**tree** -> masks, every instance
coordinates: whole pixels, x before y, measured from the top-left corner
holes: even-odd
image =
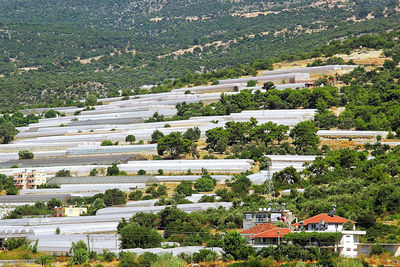
[[[356,219],[357,219],[357,225],[362,226],[360,227],[368,228],[374,226],[376,223],[376,216],[374,212],[369,210],[361,210],[358,215]]]
[[[56,199],[57,198],[52,198],[51,200],[47,202],[47,207],[49,210],[53,210],[56,207],[62,207],[62,203],[61,201]]]
[[[95,215],[98,210],[101,209],[106,208],[106,206],[103,199],[101,198],[96,198],[96,199],[88,208],[87,215],[91,216]]]
[[[103,140],[101,144],[101,146],[112,146],[115,144],[110,140]]]
[[[126,135],[125,142],[128,142],[132,144],[133,143],[136,141],[136,137],[133,135],[128,135],[127,137]]]
[[[143,195],[142,191],[140,190],[136,190],[132,192],[129,195],[129,199],[132,200],[137,201],[141,199]]]
[[[28,159],[32,159],[34,158],[34,154],[31,152],[27,150],[22,150],[18,152],[19,158],[21,160]]]
[[[247,83],[247,87],[255,87],[257,85],[257,81],[253,80],[249,80]]]
[[[300,181],[300,175],[297,171],[293,166],[289,166],[278,172],[273,174],[273,180],[279,182],[281,185],[282,183],[288,185],[294,183],[296,183]]]
[[[92,176],[97,176],[98,172],[96,168],[95,168],[91,170],[89,175]]]
[[[194,185],[194,187],[197,191],[202,192],[209,192],[214,190],[214,183],[212,179],[206,177],[202,177],[198,179],[197,179]]]
[[[112,166],[108,167],[107,170],[107,176],[118,176],[120,173],[120,171],[116,163],[113,163]]]
[[[55,110],[51,109],[52,110],[48,110],[45,114],[45,118],[56,118],[57,116],[57,112]]]
[[[132,248],[152,248],[161,246],[162,237],[156,230],[149,228],[141,226],[136,223],[130,223],[121,229],[120,234],[121,246],[123,249]]]
[[[71,247],[70,252],[73,252],[73,255],[72,260],[74,264],[81,264],[85,263],[88,259],[88,251],[87,246],[85,242],[81,240],[80,239],[77,243],[73,242],[72,243]]]
[[[228,145],[228,141],[223,139],[219,140],[218,140],[216,144],[214,149],[215,149],[216,152],[222,153],[226,151]]]
[[[193,191],[193,182],[189,181],[181,181],[179,185],[176,187],[174,191],[179,194],[182,194],[186,196],[191,196]]]
[[[139,212],[137,213],[131,217],[130,222],[139,224],[141,226],[148,228],[154,228],[156,227],[158,222],[158,218],[157,215],[152,213]]]
[[[218,142],[218,141],[223,142],[225,143],[223,144],[228,144],[229,142],[229,132],[225,129],[222,127],[217,127],[206,131],[206,138],[207,136],[206,143],[208,144],[208,148],[210,148],[215,149]],[[222,149],[223,148],[219,149],[222,150]]]
[[[151,138],[152,138],[151,143],[157,143],[161,138],[165,136],[161,131],[157,130],[156,130],[152,133]]]
[[[225,255],[230,255],[236,260],[247,259],[247,257],[253,254],[255,249],[246,245],[246,239],[242,238],[243,237],[239,233],[235,231],[231,231],[226,235],[225,236],[222,241],[222,248],[224,252]]]
[[[179,132],[173,132],[166,136],[165,136],[158,140],[157,145],[157,150],[159,155],[162,156],[164,155],[164,151],[168,153],[169,157],[174,158],[179,158],[182,154],[191,152],[190,151],[192,142],[190,140],[182,138],[181,133]]]
[[[110,206],[126,204],[126,197],[125,193],[118,189],[114,188],[115,189],[109,189],[105,191],[103,199],[106,206]]]
[[[294,141],[294,146],[295,144],[297,150],[302,151],[306,151],[312,149],[316,149],[319,142],[319,137],[315,134],[318,132],[318,128],[315,126],[313,122],[309,121],[304,121],[299,123],[294,127],[292,129],[290,132],[290,136]]]
[[[383,66],[385,69],[389,70],[393,70],[396,66],[397,64],[392,60],[385,60]]]
[[[197,127],[193,127],[195,128],[190,128],[184,133],[182,137],[185,139],[191,140],[192,141],[196,141],[200,138],[201,132],[199,128]]]
[[[70,170],[64,169],[60,170],[56,173],[56,175],[54,176],[59,177],[71,177],[71,173]]]
[[[14,126],[13,123],[9,122],[6,123],[1,125],[0,126],[0,139],[2,144],[7,144],[14,140],[15,136],[18,132]]]
[[[251,183],[250,179],[244,174],[238,174],[240,175],[235,175],[232,182],[227,184],[232,188],[232,191],[236,194],[240,196],[244,196],[248,194]]]
[[[138,175],[146,175],[146,171],[142,169],[141,168],[138,172]]]
[[[276,88],[274,84],[274,83],[269,81],[269,82],[264,83],[262,87],[262,89],[263,89],[267,91],[273,89],[275,89]]]
[[[272,122],[268,122],[263,124],[255,126],[252,130],[251,133],[251,139],[256,140],[263,142],[266,146],[276,140],[279,142],[287,138],[287,132],[289,128],[288,126],[280,125],[278,125]]]
[[[93,94],[91,94],[86,98],[85,103],[85,105],[88,106],[93,106],[97,105],[97,100],[98,102],[97,96]]]

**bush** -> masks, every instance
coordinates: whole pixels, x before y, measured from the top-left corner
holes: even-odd
[[[137,201],[141,199],[143,194],[142,191],[138,190],[134,190],[136,191],[130,192],[129,197],[130,201],[131,200]]]
[[[120,173],[120,171],[116,163],[112,164],[112,166],[108,167],[107,170],[107,176],[118,176]]]
[[[24,238],[17,238],[11,237],[13,238],[8,238],[5,243],[5,247],[9,250],[13,250],[23,246],[25,247],[29,246],[30,242]]]
[[[136,141],[136,137],[133,135],[128,135],[127,137],[126,135],[125,141],[127,142],[134,143]]]
[[[175,189],[174,191],[179,194],[183,194],[185,196],[191,196],[193,192],[193,182],[189,181],[182,181]]]
[[[197,179],[194,185],[194,187],[197,191],[202,192],[209,192],[214,190],[214,185],[215,187],[213,180],[210,178],[202,177],[198,179]]]
[[[28,159],[32,159],[34,158],[34,154],[31,152],[27,150],[23,150],[18,152],[19,158],[21,160]]]
[[[104,203],[106,206],[110,206],[126,204],[126,197],[125,193],[118,189],[114,188],[115,189],[110,189],[106,190],[103,197],[104,201]]]
[[[101,144],[101,146],[112,146],[115,144],[110,140],[103,140]]]
[[[162,237],[156,230],[149,228],[141,226],[136,223],[130,223],[121,229],[120,233],[121,237],[120,239],[122,248],[152,248],[161,246]]]
[[[247,87],[255,87],[257,85],[257,81],[253,80],[249,80],[247,83]]]
[[[247,241],[237,232],[236,231],[232,231],[227,234],[222,241],[222,246],[224,253],[224,255],[231,255],[236,260],[245,259],[249,256],[253,254],[254,254],[255,250],[254,248],[246,245]]]
[[[97,176],[98,172],[96,168],[92,169],[90,172],[90,176]]]
[[[70,170],[62,169],[64,170],[59,170],[56,174],[55,176],[58,177],[71,177],[71,173]]]
[[[116,257],[116,254],[105,249],[103,251],[103,259],[108,262],[112,262]]]
[[[57,112],[54,110],[48,110],[45,114],[45,118],[53,118],[57,117]]]
[[[69,250],[73,252],[72,262],[75,264],[81,264],[86,263],[89,257],[87,247],[85,242],[81,240],[77,242],[78,243],[72,242],[71,250]]]
[[[138,175],[145,175],[146,173],[146,171],[142,169],[141,168],[138,172]]]
[[[122,267],[129,267],[136,266],[137,261],[136,254],[134,253],[129,252],[125,252],[121,251],[119,254],[119,265]]]
[[[198,201],[199,203],[208,202],[215,202],[216,200],[215,196],[203,195],[199,201]]]
[[[384,253],[390,252],[389,250],[384,248],[383,246],[376,244],[375,244],[371,247],[370,256],[375,255],[380,255]]]
[[[218,259],[218,255],[217,252],[207,249],[203,249],[198,252],[193,253],[193,261],[197,263],[200,262],[208,262],[215,261]]]

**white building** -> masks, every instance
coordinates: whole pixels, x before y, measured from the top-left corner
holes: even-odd
[[[20,189],[36,189],[38,185],[42,185],[46,184],[46,173],[41,173],[34,170],[29,172],[25,171],[25,172],[14,173],[13,184]]]
[[[356,231],[354,225],[352,230],[343,230],[343,224],[348,222],[348,220],[342,217],[334,215],[323,213],[307,219],[303,221],[293,224],[297,231],[314,232],[339,232],[343,235],[335,248],[341,256],[350,257],[356,257],[360,256],[359,250],[358,248],[361,243],[359,238],[367,233],[364,231]]]

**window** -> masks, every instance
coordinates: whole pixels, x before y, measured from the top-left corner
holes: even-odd
[[[245,214],[245,219],[247,220],[251,220],[252,218],[252,214]]]
[[[265,214],[256,214],[256,222],[267,222],[267,215]]]
[[[347,248],[346,251],[351,251],[351,248]]]

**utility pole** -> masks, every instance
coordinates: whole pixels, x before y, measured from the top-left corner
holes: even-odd
[[[277,231],[278,235],[278,247],[280,244],[280,231],[279,230]]]
[[[90,236],[88,232],[87,235],[87,239],[88,251],[90,255]]]

